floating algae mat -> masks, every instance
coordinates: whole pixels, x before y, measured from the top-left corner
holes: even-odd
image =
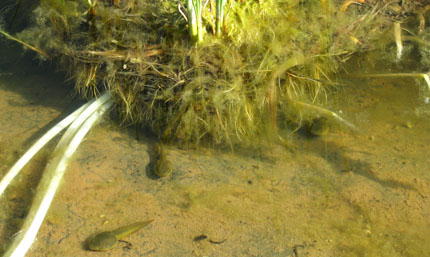
[[[384,6],[377,3],[359,6],[359,1],[227,1],[188,1],[182,4],[175,1],[116,0],[102,1],[80,0],[75,1],[59,0],[43,0],[34,11],[34,25],[20,32],[17,37],[38,52],[42,59],[51,58],[69,71],[69,75],[76,81],[76,89],[83,97],[91,98],[107,90],[114,97],[117,111],[124,122],[137,123],[152,130],[164,141],[175,140],[187,144],[206,142],[229,145],[245,144],[256,138],[278,138],[279,128],[285,128],[292,124],[301,124],[321,116],[326,116],[352,127],[350,123],[325,108],[324,103],[330,90],[337,85],[333,79],[341,64],[358,51],[369,49],[386,31],[391,21],[377,13]]]

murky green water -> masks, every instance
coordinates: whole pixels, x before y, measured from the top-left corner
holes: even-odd
[[[142,133],[137,139],[133,128],[123,128],[105,120],[89,134],[70,164],[61,187],[32,248],[27,256],[89,256],[94,254],[86,250],[85,241],[91,234],[103,230],[110,230],[136,221],[155,219],[151,225],[126,239],[130,244],[123,243],[111,251],[98,254],[104,256],[426,256],[430,251],[429,239],[430,191],[430,161],[428,157],[430,138],[430,105],[425,103],[426,91],[423,81],[411,79],[379,79],[350,79],[331,99],[330,108],[355,124],[360,130],[356,132],[332,124],[330,132],[322,137],[310,137],[301,132],[289,136],[288,148],[280,144],[265,145],[258,149],[241,149],[234,153],[209,149],[183,150],[170,146],[165,149],[174,169],[170,177],[159,179],[152,178],[148,169],[155,140]],[[22,60],[16,51],[0,62],[0,174],[4,174],[32,142],[64,115],[79,106],[79,102],[73,99],[71,86],[64,86],[64,77],[27,60]],[[23,172],[17,184],[12,186],[1,201],[0,238],[1,245],[5,245],[16,232],[25,214],[39,177],[54,146],[50,144]],[[197,240],[203,234],[205,239]]]

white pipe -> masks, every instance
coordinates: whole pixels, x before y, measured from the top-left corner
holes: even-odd
[[[65,145],[69,144],[69,143],[71,139],[79,128],[84,123],[86,119],[90,116],[105,103],[109,100],[111,99],[110,94],[106,92],[102,95],[102,96],[94,100],[73,122],[67,130],[57,145],[55,151],[54,149],[54,153],[59,148],[64,149]]]
[[[13,166],[3,178],[0,183],[0,197],[10,183],[24,166],[28,163],[35,154],[47,143],[55,136],[76,119],[76,118],[84,109],[88,107],[89,103],[86,103],[78,109],[69,115],[52,128],[47,132],[33,145],[30,148]]]
[[[4,257],[23,257],[31,246],[44,219],[63,176],[69,161],[71,157],[87,133],[104,112],[108,110],[113,103],[109,96],[106,92],[103,96],[96,100],[84,111],[76,119],[63,136],[56,148],[53,154],[53,158],[48,164],[41,180],[30,210],[25,220],[21,232],[17,235],[4,255]],[[77,126],[84,122],[82,126]]]

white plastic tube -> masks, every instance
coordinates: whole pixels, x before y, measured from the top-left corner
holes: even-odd
[[[65,133],[54,151],[52,160],[48,164],[40,182],[31,207],[22,227],[21,231],[13,240],[5,254],[4,257],[24,257],[33,242],[44,219],[61,181],[69,161],[71,157],[87,133],[99,118],[110,108],[113,102],[107,93],[95,101],[79,115]]]
[[[37,152],[55,136],[72,123],[84,109],[88,107],[91,102],[85,104],[68,116],[61,121],[47,132],[33,145],[30,148],[12,167],[0,182],[0,197],[10,183],[20,171],[31,159]]]
[[[58,149],[65,149],[65,145],[69,144],[71,139],[79,128],[96,110],[100,109],[102,105],[103,105],[111,99],[111,96],[106,91],[102,96],[96,99],[91,103],[89,105],[73,122],[67,130],[56,147],[54,151],[54,157],[57,150]]]

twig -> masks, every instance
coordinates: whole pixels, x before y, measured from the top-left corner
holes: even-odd
[[[39,49],[24,42],[12,36],[4,31],[0,30],[1,35],[2,34],[9,39],[17,42],[34,51],[44,56],[49,59],[50,59],[50,56],[45,52]]]

